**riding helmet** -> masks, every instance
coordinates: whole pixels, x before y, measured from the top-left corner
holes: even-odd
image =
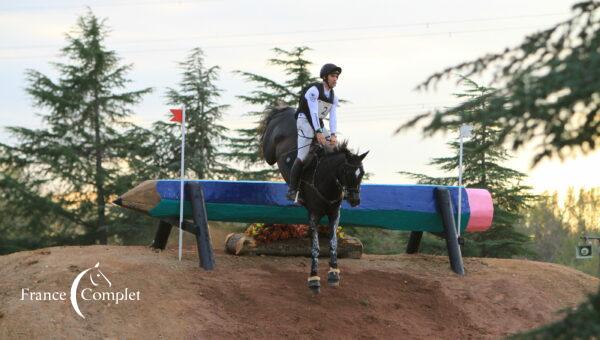
[[[339,74],[342,72],[342,69],[334,64],[330,63],[326,63],[328,64],[323,65],[320,72],[320,78],[326,78],[328,75],[333,73],[336,72]]]

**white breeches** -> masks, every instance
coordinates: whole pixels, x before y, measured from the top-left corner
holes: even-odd
[[[297,156],[300,160],[304,161],[309,152],[310,146],[315,134],[313,130],[304,113],[299,113],[297,121],[297,129],[298,135],[297,139],[298,151]],[[326,139],[330,139],[330,131],[323,127],[323,134]]]

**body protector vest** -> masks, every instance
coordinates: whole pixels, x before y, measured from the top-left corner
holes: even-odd
[[[335,97],[333,88],[330,90],[330,94],[329,99],[325,94],[324,87],[323,83],[313,83],[303,88],[301,94],[300,93],[299,105],[296,111],[295,117],[298,118],[299,113],[304,113],[308,119],[307,119],[313,130],[320,128],[313,126],[312,120],[310,117],[310,112],[307,99],[305,97],[308,90],[314,86],[318,89],[318,96],[317,100],[318,104],[318,110],[317,114],[321,127],[323,126],[323,121],[329,114],[334,104],[334,99]]]

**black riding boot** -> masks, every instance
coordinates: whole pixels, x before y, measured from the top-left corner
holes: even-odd
[[[286,196],[288,200],[294,201],[296,197],[299,186],[299,183],[303,167],[303,162],[300,158],[296,158],[290,172],[290,177],[289,188],[288,192]]]

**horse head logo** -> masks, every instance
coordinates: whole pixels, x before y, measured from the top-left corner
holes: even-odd
[[[108,278],[99,270],[99,262],[93,267],[91,267],[79,273],[74,280],[70,292],[70,300],[72,305],[74,309],[78,315],[85,319],[85,316],[81,312],[78,305],[77,296],[77,291],[81,280],[89,271],[89,277],[90,281],[94,287],[97,287],[103,279],[108,284],[108,288],[112,286],[112,284]]]
[[[89,275],[91,283],[95,286],[95,287],[99,285],[99,284],[94,281],[94,276],[96,276],[97,280],[99,279],[103,279],[108,283],[108,287],[112,287],[112,284],[108,278],[100,271],[99,266],[99,262],[92,268],[89,269],[97,269],[97,273],[94,274],[93,276],[91,271]]]

